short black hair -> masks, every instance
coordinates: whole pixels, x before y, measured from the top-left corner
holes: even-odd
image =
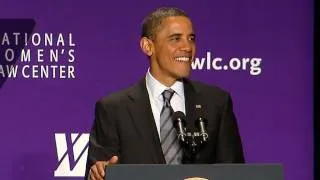
[[[186,17],[190,19],[190,17],[181,9],[173,7],[162,7],[156,9],[144,18],[142,25],[141,37],[153,38],[156,32],[164,19],[168,17],[177,16],[182,16]]]

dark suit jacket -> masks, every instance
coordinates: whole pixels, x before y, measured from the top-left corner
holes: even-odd
[[[101,99],[96,103],[95,114],[95,120],[90,135],[89,147],[86,176],[90,168],[96,161],[107,160],[114,155],[118,155],[120,163],[131,164],[158,164],[165,163],[157,130],[152,112],[145,81],[144,79],[134,86]],[[184,80],[184,86],[186,105],[187,128],[194,129],[195,120],[200,114],[208,120],[207,131],[209,135],[209,139],[205,147],[201,149],[194,163],[240,163],[244,162],[243,151],[235,116],[233,112],[231,99],[228,93],[214,86],[208,86],[198,82],[188,80]],[[201,105],[203,112],[197,112],[195,105]],[[190,163],[186,154],[183,159],[183,163]]]

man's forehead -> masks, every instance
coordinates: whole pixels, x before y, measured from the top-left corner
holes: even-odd
[[[194,34],[193,29],[192,23],[189,18],[182,16],[175,16],[171,17],[168,17],[163,20],[157,29],[157,32],[163,31],[167,31],[171,33],[170,34],[174,33],[179,34]]]
[[[192,24],[191,20],[187,17],[183,16],[170,16],[168,17],[167,17],[163,19],[162,20],[160,25],[169,24],[180,23],[184,23],[192,25]]]

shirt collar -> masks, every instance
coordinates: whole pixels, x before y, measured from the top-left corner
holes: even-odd
[[[152,97],[157,98],[161,97],[163,95],[161,95],[163,91],[170,88],[174,90],[177,95],[182,98],[184,97],[184,89],[183,82],[179,81],[177,81],[170,87],[168,87],[159,82],[158,80],[153,77],[149,70],[151,69],[148,69],[148,71],[146,75],[146,85],[150,92]]]

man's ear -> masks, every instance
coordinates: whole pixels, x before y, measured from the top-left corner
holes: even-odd
[[[151,56],[153,53],[153,44],[151,40],[145,37],[142,37],[140,41],[140,46],[142,50],[147,56]]]

